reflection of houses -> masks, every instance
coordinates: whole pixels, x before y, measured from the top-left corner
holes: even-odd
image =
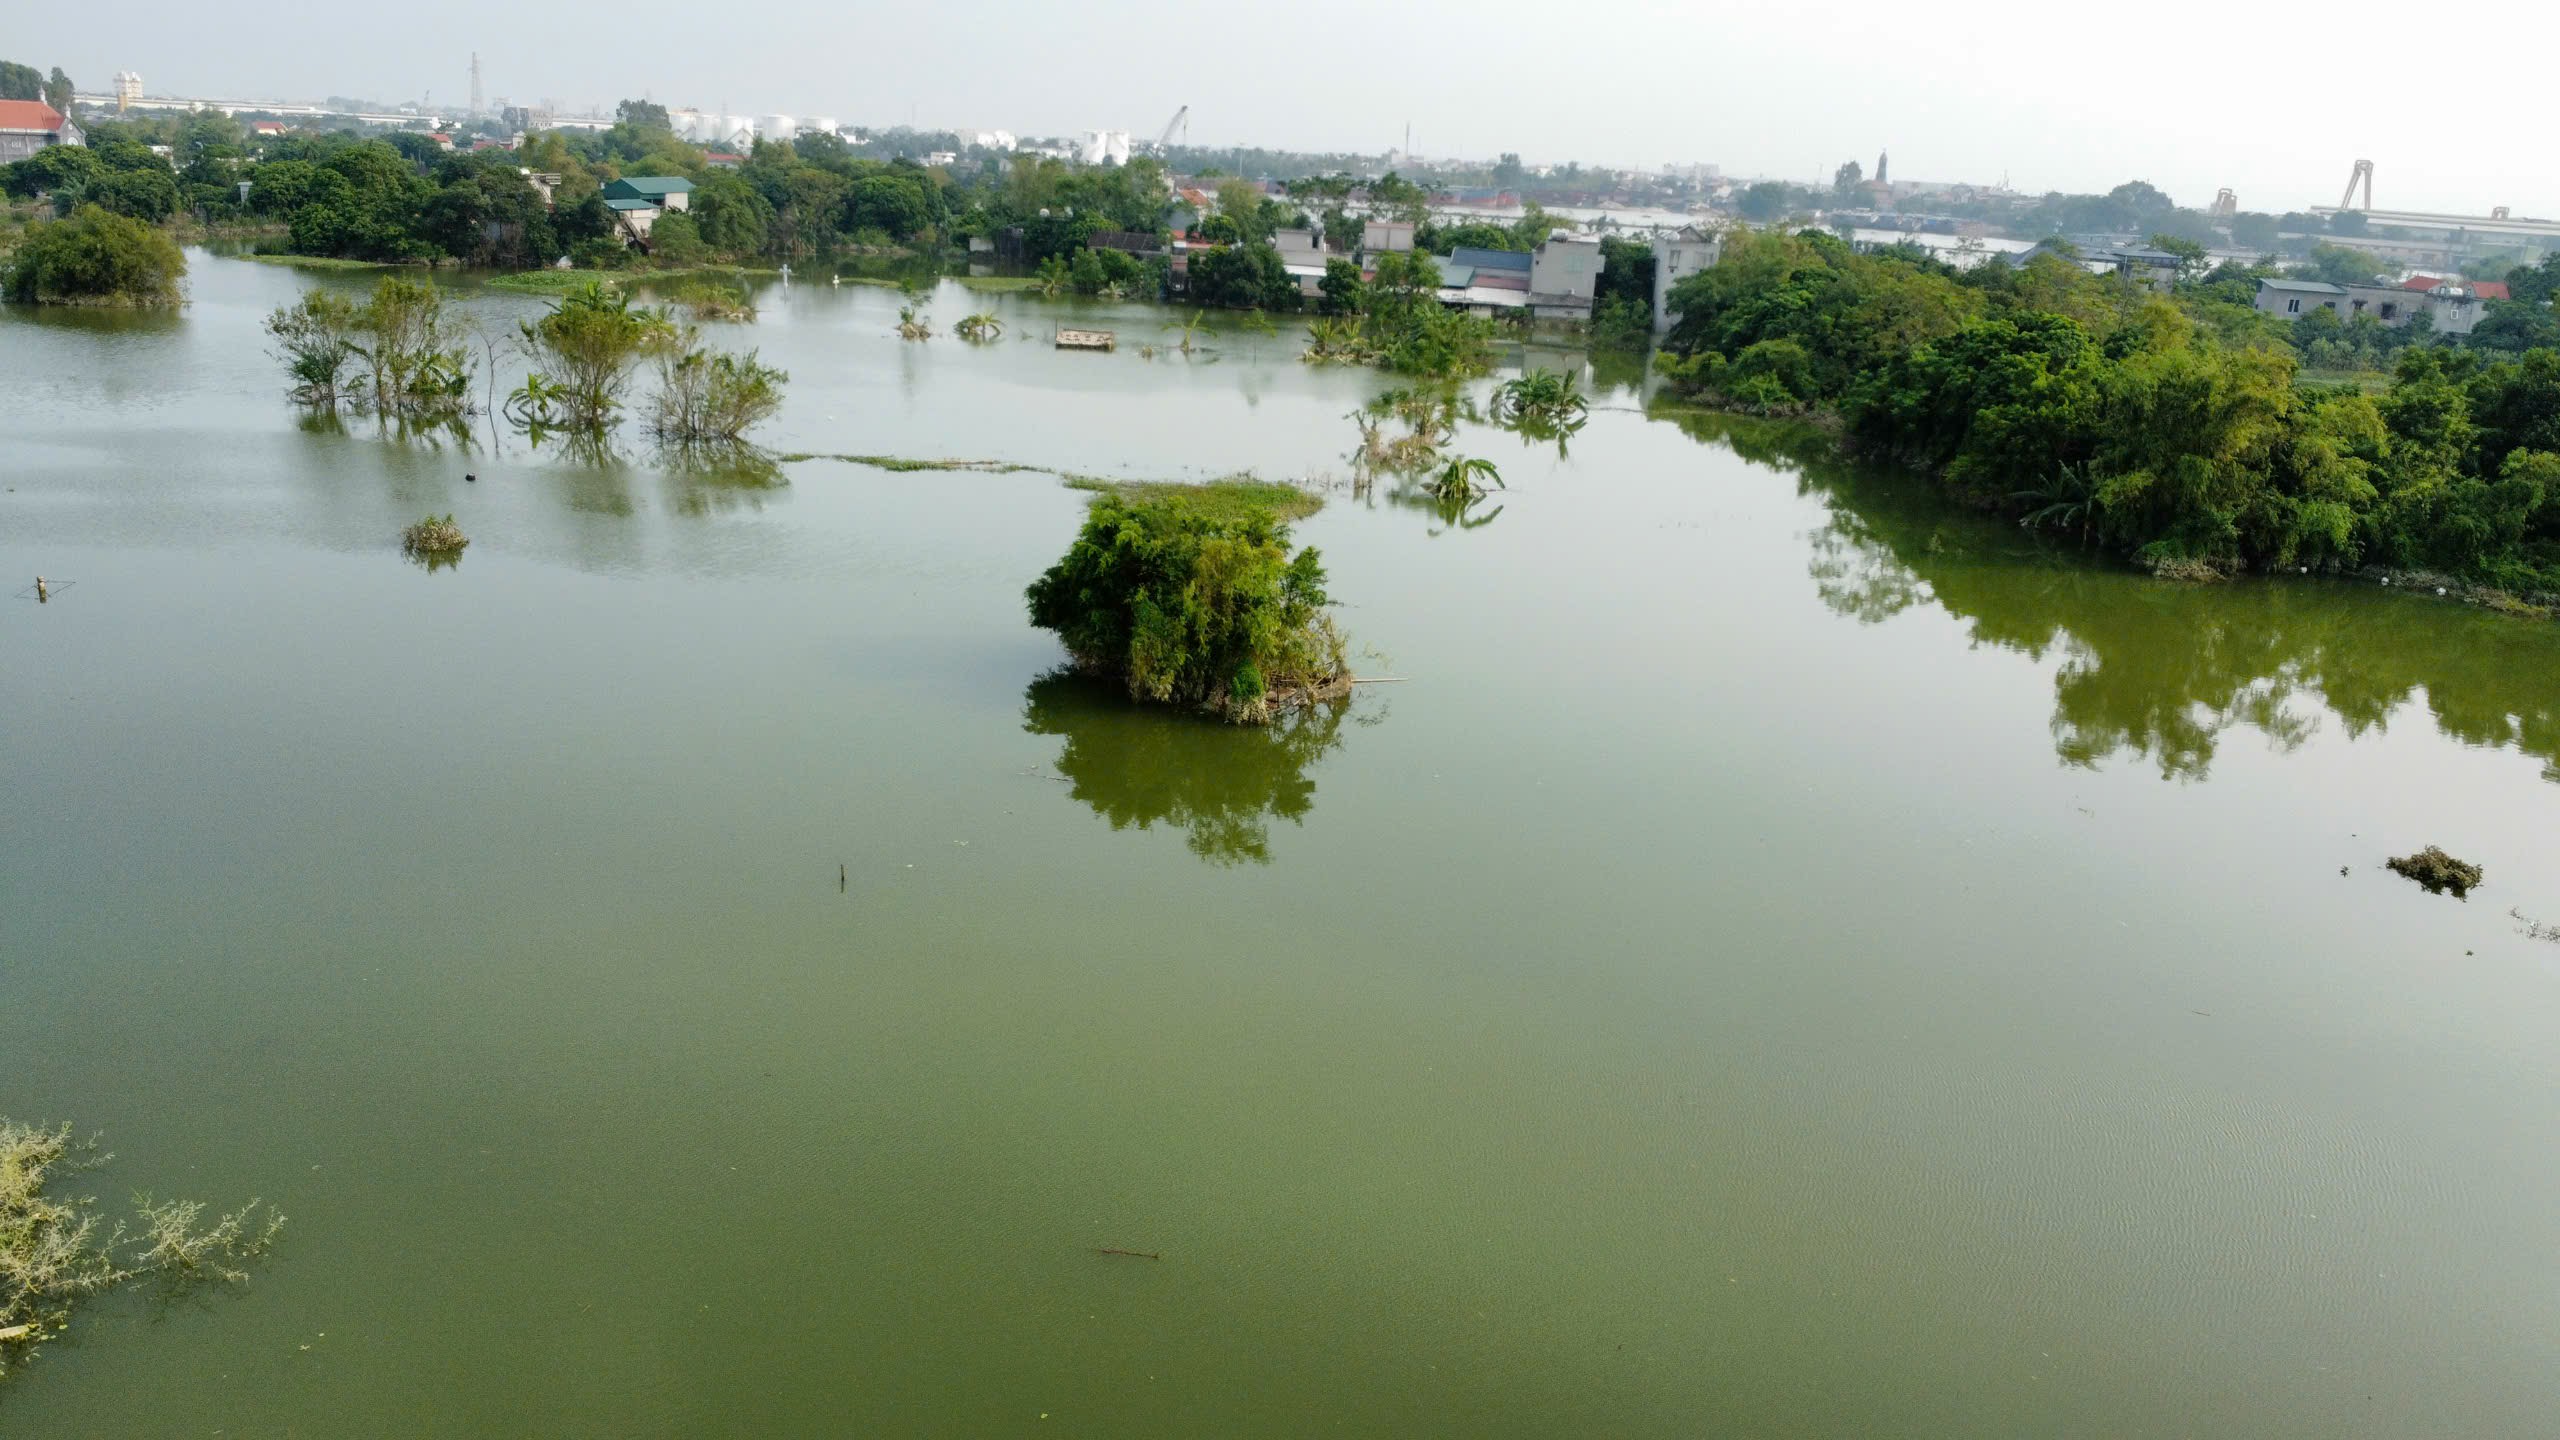
[[[2419,276],[2401,284],[2342,286],[2325,282],[2294,279],[2261,279],[2253,308],[2285,320],[2297,320],[2322,308],[2336,313],[2341,321],[2364,315],[2394,329],[2409,324],[2420,312],[2429,315],[2432,329],[2450,335],[2467,335],[2481,321],[2488,298],[2507,298],[2504,283],[2476,283]]]
[[[1671,288],[1682,279],[1715,265],[1721,256],[1720,237],[1716,232],[1696,226],[1687,226],[1670,236],[1655,241],[1656,264],[1653,295],[1654,325],[1656,333],[1666,332],[1677,318],[1669,310],[1668,299]]]
[[[0,101],[0,163],[10,163],[26,159],[45,149],[60,145],[84,145],[83,133],[68,117],[38,100]]]
[[[602,197],[630,238],[636,242],[645,242],[655,221],[667,211],[688,211],[692,182],[681,177],[646,176],[620,178],[602,186]]]

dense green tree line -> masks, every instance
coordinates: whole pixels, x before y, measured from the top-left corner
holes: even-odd
[[[2526,592],[2560,589],[2560,350],[2494,362],[2477,352],[2427,344],[2404,349],[2386,394],[2296,385],[2297,358],[2281,336],[2209,294],[2161,298],[2054,258],[1956,271],[1910,250],[1861,255],[1825,233],[1731,235],[1722,263],[1677,285],[1672,303],[1681,315],[1661,367],[1677,386],[1752,410],[1836,409],[1858,449],[1930,473],[1958,497],[2148,559],[2260,566],[2381,564],[2446,570]]]

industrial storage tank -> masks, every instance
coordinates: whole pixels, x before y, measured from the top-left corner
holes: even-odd
[[[754,129],[759,137],[777,140],[790,140],[796,135],[796,123],[793,117],[783,114],[768,114],[757,118]]]
[[[670,112],[670,128],[681,139],[698,144],[710,137],[716,125],[714,118],[692,109],[678,109]]]
[[[754,133],[754,122],[750,116],[730,114],[721,116],[718,131],[712,138],[713,142],[723,145],[735,144],[741,146],[748,144]]]
[[[835,116],[812,116],[801,119],[799,123],[799,133],[806,134],[834,135],[840,127]]]

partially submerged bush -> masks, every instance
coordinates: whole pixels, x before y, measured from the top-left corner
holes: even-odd
[[[165,230],[93,205],[82,205],[64,220],[34,224],[0,267],[0,296],[19,303],[106,306],[175,305],[183,300],[179,283],[187,268],[184,255]]]
[[[524,346],[546,369],[533,373],[506,403],[510,417],[530,426],[597,428],[609,422],[639,362],[673,342],[676,328],[664,313],[631,305],[626,295],[592,279],[562,297],[544,317],[520,326]]]
[[[1492,408],[1497,421],[1512,424],[1528,423],[1561,426],[1577,422],[1588,413],[1588,403],[1580,393],[1576,375],[1567,372],[1532,369],[1496,388]]]
[[[2438,847],[2430,846],[2412,855],[2388,859],[2387,864],[2392,870],[2425,886],[2430,892],[2439,893],[2449,890],[2460,898],[2483,881],[2482,867],[2455,859]]]
[[[1328,613],[1321,559],[1311,547],[1290,554],[1288,528],[1253,487],[1214,486],[1133,494],[1106,492],[1094,502],[1082,530],[1065,556],[1026,591],[1033,624],[1057,632],[1080,667],[1124,680],[1132,697],[1197,706],[1240,723],[1266,723],[1277,708],[1342,695],[1349,687],[1344,638]]]
[[[761,363],[755,350],[741,355],[703,349],[689,328],[676,343],[658,354],[659,388],[651,403],[648,426],[658,439],[683,442],[734,441],[749,427],[771,417],[780,407],[787,373]]]
[[[275,309],[265,323],[265,330],[276,343],[276,356],[284,363],[294,383],[290,393],[294,400],[321,409],[336,409],[348,387],[348,373],[356,358],[357,306],[332,290],[309,291],[297,305]]]
[[[452,514],[439,517],[430,516],[407,527],[402,534],[403,551],[413,556],[457,556],[470,542],[455,523]]]
[[[35,1127],[0,1119],[0,1377],[34,1344],[61,1330],[77,1300],[148,1276],[179,1286],[209,1280],[238,1284],[248,1279],[241,1263],[267,1252],[285,1222],[279,1213],[258,1214],[260,1201],[216,1217],[211,1225],[197,1228],[205,1207],[199,1202],[152,1203],[146,1196],[137,1200],[138,1226],[119,1223],[102,1229],[92,1199],[59,1195],[59,1183],[107,1163],[94,1142],[75,1139],[69,1127]]]
[[[361,306],[325,289],[307,293],[297,305],[272,311],[264,326],[293,380],[292,398],[318,409],[333,409],[344,399],[402,420],[443,420],[466,412],[472,369],[464,328],[446,310],[442,294],[433,282],[387,275]]]

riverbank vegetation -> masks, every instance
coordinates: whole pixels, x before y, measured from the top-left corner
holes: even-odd
[[[0,297],[24,304],[140,307],[180,304],[186,261],[177,244],[161,229],[93,205],[83,205],[64,219],[36,222],[19,235],[0,267]]]
[[[1314,548],[1293,549],[1278,505],[1304,492],[1255,482],[1225,482],[1204,486],[1138,490],[1115,486],[1096,495],[1075,543],[1026,593],[1032,623],[1057,633],[1079,668],[1123,682],[1132,698],[1195,707],[1239,723],[1264,723],[1291,707],[1346,694],[1350,686],[1344,637],[1328,612],[1325,573]]]
[[[1829,234],[1734,233],[1719,264],[1679,282],[1670,301],[1681,316],[1658,367],[1679,392],[1755,413],[1829,415],[1858,451],[1924,472],[1955,497],[2150,563],[2190,561],[2226,568],[2385,566],[2442,571],[2521,593],[2560,591],[2560,350],[2492,362],[2475,352],[2416,346],[2401,352],[2392,386],[2381,396],[2296,386],[2297,359],[2278,328],[2211,295],[2154,296],[2052,257],[1957,271],[1908,249],[1860,255]]]
[[[0,1118],[0,1380],[14,1372],[44,1340],[62,1332],[78,1302],[124,1285],[148,1281],[179,1288],[202,1283],[245,1284],[247,1262],[269,1252],[285,1220],[256,1201],[204,1223],[201,1202],[137,1199],[133,1219],[104,1224],[92,1198],[65,1194],[64,1187],[110,1161],[94,1141],[79,1140],[68,1126],[42,1128]]]

